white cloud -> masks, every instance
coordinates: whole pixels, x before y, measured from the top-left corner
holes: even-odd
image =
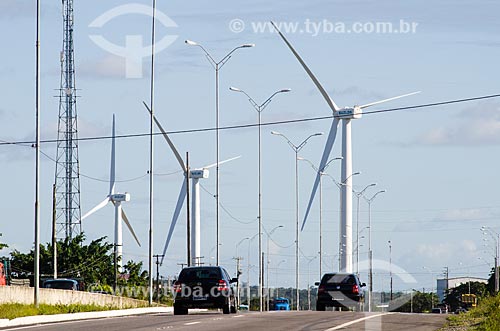
[[[126,73],[125,60],[124,58],[113,55],[107,55],[103,57],[95,60],[88,60],[83,62],[78,66],[78,70],[77,74],[82,77],[97,78],[109,78],[113,79],[120,78],[125,78]]]
[[[444,145],[453,146],[495,145],[500,144],[500,105],[493,103],[482,103],[473,108],[466,108],[456,116],[455,120],[445,125],[435,128],[424,133],[415,140],[413,144],[418,144],[440,146]]]

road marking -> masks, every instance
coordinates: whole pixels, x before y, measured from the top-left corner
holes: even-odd
[[[189,325],[193,325],[202,323],[201,322],[197,321],[199,322],[192,322],[183,324],[187,326]]]
[[[237,318],[244,317],[244,315],[235,315],[237,316],[232,316],[233,318]]]
[[[377,317],[379,317],[384,315],[393,314],[391,313],[384,313],[380,314],[368,316],[351,321],[325,330],[323,331],[332,331],[341,329],[351,325],[357,323],[370,319]]]

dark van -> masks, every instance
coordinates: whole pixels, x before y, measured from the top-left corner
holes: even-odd
[[[43,284],[43,288],[61,289],[66,290],[80,290],[79,285],[77,281],[72,279],[47,279]]]

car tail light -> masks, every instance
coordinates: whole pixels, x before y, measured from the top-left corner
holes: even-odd
[[[323,285],[319,286],[318,291],[318,293],[322,293],[325,292],[325,287],[326,286]]]
[[[218,290],[221,291],[228,290],[228,288],[227,284],[225,280],[219,280],[218,285]]]
[[[354,294],[359,294],[359,286],[357,285],[353,285],[352,292]]]
[[[177,281],[175,283],[174,281],[173,287],[173,291],[177,293],[180,293],[182,290],[182,284]]]

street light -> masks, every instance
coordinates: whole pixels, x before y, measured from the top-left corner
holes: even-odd
[[[237,305],[241,304],[240,303],[240,284],[239,280],[240,272],[240,262],[241,258],[238,254],[238,248],[243,242],[243,241],[251,239],[248,237],[246,237],[242,239],[236,244],[236,250],[235,248],[236,256],[235,258],[237,262],[236,272],[236,276],[238,280],[237,285]]]
[[[482,226],[481,229],[484,235],[489,234],[495,242],[495,264],[494,262],[495,267],[495,271],[494,275],[495,279],[495,293],[498,293],[499,289],[499,265],[498,267],[499,262],[500,240],[500,234],[495,231],[490,227],[484,226]]]
[[[357,257],[356,264],[356,272],[359,278],[359,244],[360,236],[359,238],[360,233],[359,226],[359,220],[360,202],[361,195],[362,197],[364,193],[368,188],[378,185],[376,183],[372,183],[368,185],[365,188],[358,192],[354,191],[354,188],[353,191],[357,198],[357,209],[356,230],[356,244],[357,254],[356,259]]]
[[[308,309],[310,312],[311,308],[311,304],[310,289],[310,274],[309,270],[310,263],[316,259],[317,257],[318,256],[314,256],[310,258],[305,257],[308,259],[307,275],[308,275],[307,287],[308,299]]]
[[[206,49],[202,45],[190,40],[185,40],[185,44],[192,46],[196,46],[200,47],[215,70],[216,89],[215,103],[216,101],[216,171],[216,191],[215,195],[216,201],[216,265],[219,266],[219,259],[220,255],[219,248],[220,237],[219,214],[219,71],[224,65],[230,59],[232,54],[237,50],[243,48],[255,47],[255,44],[243,44],[235,48],[225,55],[220,61],[216,61]]]
[[[317,167],[309,160],[305,158],[299,156],[298,159],[308,162],[316,173],[320,175],[319,188],[319,203],[320,207],[319,222],[319,274],[320,280],[322,275],[322,177],[326,174],[325,171],[330,164],[332,162],[336,160],[342,160],[342,157],[337,157],[329,160],[321,170]]]
[[[343,268],[339,262],[339,271],[348,271],[346,268],[350,266],[349,268],[352,268],[352,227],[348,228],[342,224],[343,216],[345,212],[344,208],[346,204],[344,203],[342,189],[350,189],[353,193],[354,191],[352,187],[348,182],[351,177],[362,174],[358,171],[353,173],[348,176],[341,182],[337,184],[339,186],[340,194],[340,206],[339,210],[341,223],[339,234],[341,235],[339,237],[342,243],[340,247],[345,247],[342,253],[339,257],[339,261],[344,261],[344,265]],[[345,252],[345,257],[342,256]],[[350,262],[348,260],[349,258]]]
[[[269,294],[269,287],[270,289],[269,282],[269,266],[270,262],[269,255],[269,240],[271,236],[274,232],[276,230],[279,228],[283,228],[284,226],[282,225],[280,225],[275,227],[268,233],[267,234],[267,261],[266,276],[267,292],[267,309],[269,312],[269,305],[270,301]],[[261,294],[261,298],[262,296],[262,292],[260,292]]]
[[[251,98],[245,91],[235,87],[230,87],[230,91],[238,92],[242,93],[247,96],[250,103],[255,109],[258,114],[258,216],[259,252],[259,290],[260,311],[262,311],[263,274],[262,265],[262,201],[262,197],[261,162],[261,113],[267,106],[271,101],[273,97],[280,93],[284,93],[292,91],[289,89],[285,89],[279,90],[275,92],[267,99],[260,105]]]
[[[431,308],[434,308],[434,302],[433,298],[434,292],[434,278],[433,273],[431,269],[425,266],[423,266],[423,269],[428,271],[431,275]]]
[[[280,133],[275,131],[271,131],[271,134],[283,137],[295,153],[295,185],[296,207],[296,250],[295,254],[296,266],[296,310],[299,311],[299,248],[299,202],[298,179],[298,152],[305,146],[309,139],[315,136],[319,136],[323,134],[322,132],[315,133],[310,135],[298,145],[293,144],[286,136]]]
[[[393,298],[393,283],[392,266],[392,245],[391,240],[388,241],[389,247],[389,260],[390,278],[390,299],[392,302]]]
[[[258,233],[257,233],[251,237],[248,242],[247,262],[247,299],[249,307],[250,307],[250,245],[253,239],[254,239],[260,234]]]
[[[371,204],[378,195],[387,191],[385,190],[381,190],[377,192],[370,198],[365,198],[368,204],[369,216],[369,253],[369,280],[368,303],[368,311],[371,312],[372,306],[373,281],[373,256],[371,240],[372,227],[371,224]]]

